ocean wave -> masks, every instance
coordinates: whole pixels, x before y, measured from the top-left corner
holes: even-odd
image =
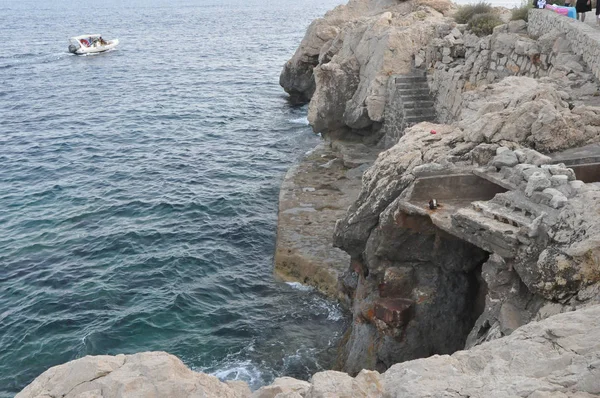
[[[256,389],[264,383],[263,379],[264,375],[259,366],[258,366],[250,360],[242,360],[237,362],[233,361],[224,363],[217,369],[208,373],[223,381],[232,380],[239,380],[245,382]]]

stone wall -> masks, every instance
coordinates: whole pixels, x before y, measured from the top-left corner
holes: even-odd
[[[533,37],[537,37],[541,36],[547,32],[558,32],[564,35],[574,53],[582,57],[585,62],[589,67],[596,78],[600,80],[600,32],[591,26],[570,18],[565,17],[548,10],[539,10],[535,9],[529,11],[528,33]]]
[[[527,36],[527,24],[523,21],[513,21],[494,29],[494,34],[480,38],[464,30],[464,26],[459,25],[444,37],[433,39],[429,46],[418,55],[419,59],[425,58],[424,66],[429,70],[429,80],[431,89],[436,98],[436,109],[439,121],[449,123],[458,120],[462,108],[463,94],[485,84],[490,84],[509,76],[526,76],[538,79],[548,78],[567,92],[575,92],[574,98],[582,99],[596,94],[597,86],[590,70],[586,68],[580,55],[573,53],[571,43],[561,32],[554,29],[538,29],[543,34],[536,39]],[[600,31],[597,35],[600,44]]]
[[[396,80],[396,76],[391,76],[388,80],[386,95],[386,102],[384,114],[384,124],[382,128],[383,132],[382,147],[388,148],[396,144],[401,137],[406,127],[404,120],[404,116],[402,100],[397,88]]]

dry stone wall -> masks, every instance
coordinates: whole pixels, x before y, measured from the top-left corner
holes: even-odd
[[[600,32],[589,25],[581,23],[576,20],[562,16],[548,10],[530,10],[528,18],[528,33],[533,37],[539,37],[549,32],[557,32],[563,34],[569,44],[570,49],[577,55],[582,57],[585,62],[589,67],[596,78],[600,80]]]
[[[492,35],[480,38],[466,31],[464,26],[459,25],[445,36],[434,39],[426,49],[421,51],[414,60],[419,64],[424,58],[424,65],[429,71],[429,81],[432,92],[436,98],[436,110],[439,122],[450,123],[459,119],[463,107],[464,93],[483,85],[493,83],[509,76],[526,76],[554,83],[562,90],[574,93],[573,97],[581,100],[597,93],[597,85],[590,70],[585,67],[581,55],[573,52],[571,42],[559,29],[538,29],[540,34],[535,40],[527,35],[527,24],[523,21],[512,21],[507,24],[497,27]],[[598,32],[598,44],[600,47],[600,32]]]

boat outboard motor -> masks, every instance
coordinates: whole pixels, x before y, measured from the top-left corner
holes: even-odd
[[[69,52],[72,53],[76,53],[76,51],[77,51],[79,47],[76,46],[72,44],[70,44],[68,48]]]

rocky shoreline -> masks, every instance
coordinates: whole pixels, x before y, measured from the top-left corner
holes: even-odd
[[[307,382],[284,377],[252,393],[243,382],[223,383],[215,378],[188,370],[178,359],[165,353],[144,353],[127,356],[87,357],[47,370],[17,397],[209,396],[270,398],[299,397],[590,397],[600,394],[600,106],[599,61],[583,55],[576,44],[578,28],[600,48],[600,39],[586,30],[591,28],[544,10],[530,10],[529,21],[509,21],[505,12],[497,11],[506,21],[487,36],[478,37],[451,18],[455,6],[442,0],[351,0],[312,23],[296,53],[285,66],[279,81],[294,101],[309,102],[309,122],[325,141],[288,172],[281,187],[274,273],[285,279],[308,284],[349,307],[353,322],[340,350],[340,371],[318,372]]]
[[[285,377],[276,379],[273,383],[252,393],[244,382],[221,382],[215,377],[191,371],[177,358],[164,352],[157,352],[112,356],[89,356],[49,369],[21,392],[15,398],[44,397],[85,398],[118,397],[199,397],[250,398],[403,397],[550,397],[593,397],[599,393],[600,359],[598,355],[600,336],[600,305],[590,308],[558,315],[540,322],[534,322],[524,326],[509,336],[465,351],[406,362],[395,365],[382,374],[376,371],[363,370],[354,378],[345,373],[333,371],[316,373],[308,382]]]

